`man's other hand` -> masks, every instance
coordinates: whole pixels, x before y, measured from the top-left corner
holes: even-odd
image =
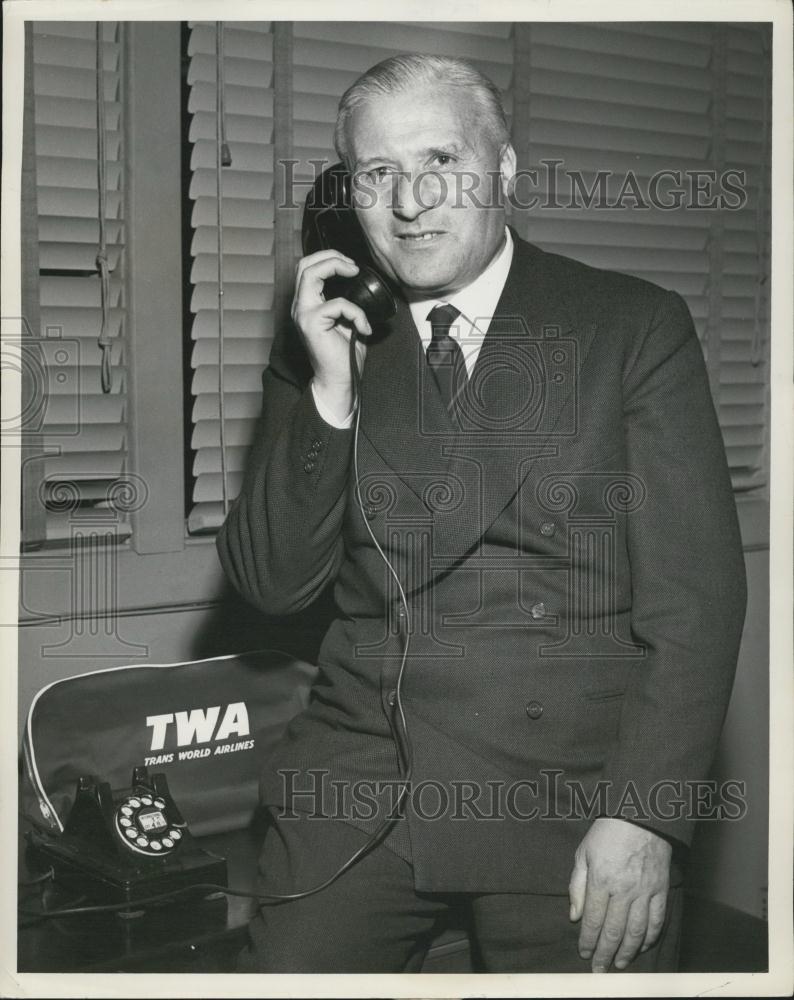
[[[341,419],[348,415],[353,405],[353,392],[349,358],[349,341],[353,327],[361,336],[369,336],[372,331],[364,311],[358,306],[342,297],[327,300],[323,293],[324,282],[331,277],[353,278],[360,270],[353,261],[335,250],[324,250],[303,258],[298,263],[295,293],[292,305],[292,317],[304,341],[314,373],[314,385],[326,405]],[[356,348],[359,371],[363,368],[366,352],[366,346],[358,340]]]
[[[571,921],[582,920],[578,951],[583,959],[592,959],[593,972],[606,972],[614,958],[616,969],[625,968],[640,951],[646,951],[658,938],[664,922],[670,877],[671,846],[666,840],[650,831],[622,819],[600,818],[595,820],[577,849],[569,889]]]

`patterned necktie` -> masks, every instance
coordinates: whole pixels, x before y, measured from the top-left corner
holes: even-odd
[[[463,353],[457,341],[449,333],[450,327],[460,315],[460,311],[451,304],[434,307],[427,316],[432,328],[432,339],[426,350],[426,356],[445,405],[452,416],[453,408],[452,403],[456,394],[467,381],[467,373]]]

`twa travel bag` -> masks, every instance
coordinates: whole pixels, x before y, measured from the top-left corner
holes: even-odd
[[[258,782],[271,752],[290,720],[305,707],[317,668],[279,651],[263,650],[183,663],[134,665],[107,669],[55,681],[37,692],[28,712],[22,745],[21,815],[38,829],[56,835],[62,833],[81,777],[108,784],[112,790],[129,788],[133,768],[145,767],[149,775],[164,774],[171,797],[193,835],[203,836],[249,826],[258,804]]]

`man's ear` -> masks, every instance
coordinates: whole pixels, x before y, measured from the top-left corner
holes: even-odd
[[[513,181],[516,173],[517,163],[517,159],[515,151],[511,143],[508,142],[502,147],[499,158],[499,167],[503,194],[508,197],[511,192]]]

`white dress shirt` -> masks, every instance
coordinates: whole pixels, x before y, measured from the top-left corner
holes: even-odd
[[[504,286],[512,262],[514,247],[510,231],[506,228],[504,242],[500,251],[483,272],[468,285],[444,299],[430,298],[410,302],[409,307],[425,352],[432,339],[432,328],[427,316],[435,306],[449,304],[459,309],[460,315],[449,329],[449,334],[457,340],[461,348],[470,378]],[[336,417],[323,403],[319,397],[312,379],[312,391],[317,412],[328,424],[339,429],[345,429],[351,426],[355,415],[355,407],[343,421]]]

